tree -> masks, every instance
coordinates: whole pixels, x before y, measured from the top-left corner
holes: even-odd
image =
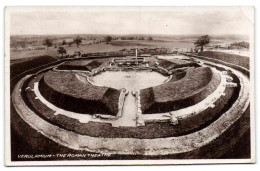
[[[203,47],[208,44],[210,43],[210,39],[208,35],[204,35],[204,36],[199,37],[195,43],[193,44],[197,47],[200,47],[201,53],[203,51]]]
[[[77,46],[78,48],[79,44],[83,43],[82,42],[82,38],[78,36],[73,40],[74,42]]]
[[[71,46],[73,43],[74,42],[68,42],[68,46]]]
[[[61,44],[64,45],[68,44],[67,43],[66,40],[63,40]]]
[[[112,38],[111,36],[106,36],[105,39],[106,44],[109,44],[107,43],[111,42]]]
[[[53,41],[48,38],[46,38],[45,40],[44,38],[43,44],[44,46],[51,47],[53,43],[51,42]]]
[[[150,35],[148,38],[149,41],[152,41],[153,39]]]
[[[65,48],[63,47],[59,47],[57,51],[59,55],[60,54],[61,54],[63,58],[63,54],[66,54],[67,52]]]

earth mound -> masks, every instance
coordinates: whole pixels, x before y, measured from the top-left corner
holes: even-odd
[[[216,89],[220,82],[220,76],[216,73],[212,71],[209,67],[202,67],[196,68],[189,69],[184,77],[178,81],[170,81],[162,85],[145,89],[140,90],[141,104],[142,112],[145,114],[157,113],[161,113],[173,111],[193,105],[203,100]]]
[[[80,80],[78,75],[71,73],[58,72],[52,71],[48,71],[50,72],[45,73],[41,79],[39,83],[39,89],[44,98],[45,98],[50,102],[58,107],[66,110],[80,113],[91,114],[103,114],[116,115],[118,111],[118,103],[120,91],[112,88],[104,87],[100,87],[94,86],[87,81],[84,82]]]

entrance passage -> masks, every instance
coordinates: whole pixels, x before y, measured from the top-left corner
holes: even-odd
[[[135,127],[136,125],[136,120],[137,106],[135,101],[135,97],[129,92],[129,93],[125,98],[122,114],[122,117],[120,118],[116,121],[119,125],[124,126]]]
[[[117,89],[125,88],[129,92],[125,99],[122,114],[122,116],[115,121],[113,125],[116,126],[125,126],[134,127],[136,126],[136,122],[137,106],[135,97],[132,95],[131,91],[156,86],[161,84],[169,78],[167,77],[166,77],[160,74],[160,73],[148,71],[107,71],[93,77],[92,80],[92,84],[96,85],[97,86],[102,86],[111,87]]]

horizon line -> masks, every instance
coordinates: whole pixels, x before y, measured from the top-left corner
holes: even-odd
[[[230,36],[231,35],[250,36],[246,34],[228,34],[230,33],[222,34],[205,34],[207,33],[203,34],[199,34],[197,33],[191,34],[193,33],[189,34],[159,34],[153,33],[155,34],[151,33],[152,34],[146,33],[147,34],[139,33],[131,33],[127,34],[129,33],[123,34],[115,34],[99,33],[75,33],[63,34],[57,33],[53,34],[55,33],[52,33],[48,34],[10,34],[10,36],[46,36],[48,35],[53,36],[58,35],[62,36],[60,35],[120,35],[118,36],[123,35],[158,35],[165,36],[163,35],[168,36],[175,36],[192,35],[211,35],[215,36],[226,35]]]

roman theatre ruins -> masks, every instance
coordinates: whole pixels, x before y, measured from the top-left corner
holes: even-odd
[[[87,58],[68,59],[32,74],[26,75],[17,82],[12,93],[12,104],[19,117],[34,130],[53,142],[68,149],[84,151],[111,155],[148,156],[171,155],[172,158],[197,158],[203,155],[207,158],[217,158],[226,152],[249,128],[249,73],[247,69],[222,62],[218,62],[193,56],[185,56],[180,54],[171,56],[133,57]]]

